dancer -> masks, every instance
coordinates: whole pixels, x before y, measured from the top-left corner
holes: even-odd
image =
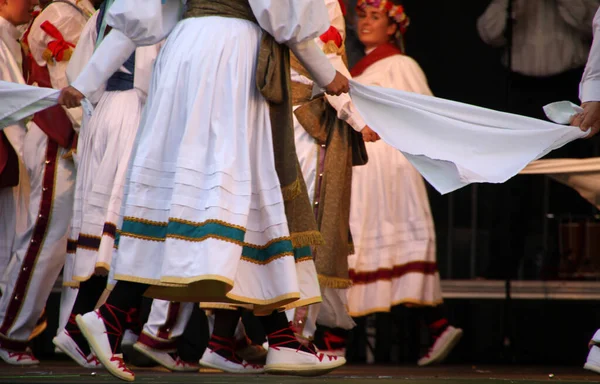
[[[77,317],[77,322],[101,362],[113,374],[125,380],[133,380],[134,376],[112,349],[121,333],[131,309],[138,307],[143,292],[162,298],[192,301],[214,301],[249,305],[262,316],[270,346],[265,367],[266,372],[313,374],[324,373],[343,364],[345,360],[319,355],[298,344],[283,313],[272,311],[296,303],[309,304],[321,300],[309,246],[322,242],[312,216],[304,184],[299,173],[293,140],[287,47],[276,42],[287,44],[311,71],[319,84],[335,95],[348,90],[348,80],[333,69],[312,39],[327,29],[326,11],[321,1],[276,1],[188,1],[185,20],[178,22],[183,2],[178,0],[157,1],[117,0],[108,11],[107,22],[113,29],[94,54],[99,63],[87,66],[73,86],[64,90],[59,100],[66,106],[76,106],[90,89],[89,82],[101,81],[131,54],[136,45],[153,44],[169,36],[156,62],[147,104],[130,164],[123,209],[124,217],[116,262],[114,266],[117,283],[107,301],[99,310]],[[218,322],[212,337],[230,340],[238,323],[236,319],[230,323]],[[224,341],[214,354],[228,355],[228,341]],[[248,372],[258,372],[263,369],[237,363]],[[117,43],[118,49],[109,44],[111,39]]]
[[[393,306],[402,304],[419,307],[434,341],[427,354],[418,361],[418,365],[427,365],[442,361],[461,338],[462,331],[449,325],[443,311],[440,278],[436,263],[435,234],[427,193],[423,179],[418,172],[401,153],[382,141],[367,144],[369,164],[354,169],[352,190],[351,227],[356,252],[349,257],[351,277],[354,284],[349,290],[348,297],[350,313],[356,317],[379,312],[389,312]],[[352,68],[351,74],[357,82],[431,95],[425,76],[416,62],[402,53],[402,35],[409,24],[409,20],[402,7],[389,0],[359,0],[357,6],[359,38],[366,48],[367,55]]]
[[[349,226],[350,208],[350,194],[352,183],[352,166],[363,165],[367,161],[363,137],[370,141],[377,140],[377,135],[368,128],[353,106],[349,95],[312,97],[313,81],[310,75],[297,59],[292,59],[292,92],[295,112],[294,123],[297,153],[320,231],[324,237],[326,244],[315,247],[315,262],[324,303],[296,309],[295,316],[296,333],[314,342],[321,352],[345,356],[344,343],[332,344],[331,340],[335,338],[334,332],[340,334],[338,340],[345,340],[345,334],[356,325],[347,311],[347,289],[351,284],[348,274],[348,256],[352,250]],[[345,27],[344,16],[338,0],[326,0],[331,26],[327,32],[315,40],[337,70],[350,77],[345,61]],[[330,330],[318,333],[323,337],[314,339],[317,324]]]
[[[75,110],[68,113],[59,105],[35,114],[23,142],[23,161],[28,171],[31,191],[28,215],[28,228],[15,239],[11,261],[4,273],[3,282],[5,286],[0,303],[0,357],[12,364],[30,364],[38,361],[27,351],[27,342],[44,309],[46,301],[65,262],[67,235],[72,210],[74,182],[74,165],[69,153],[76,139],[75,129],[79,123],[80,112]],[[26,75],[27,83],[60,89],[67,85],[65,73],[69,58],[93,7],[87,0],[74,1],[57,1],[50,4],[37,16],[28,31],[25,43],[34,61],[25,66],[30,69]]]

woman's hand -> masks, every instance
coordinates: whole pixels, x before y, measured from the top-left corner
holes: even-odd
[[[85,98],[83,94],[73,87],[69,86],[63,89],[62,89],[58,99],[58,103],[68,108],[73,108],[77,107],[81,105],[81,100]]]
[[[380,136],[369,127],[365,126],[361,132],[364,141],[367,142],[374,142],[380,140]]]
[[[349,80],[343,75],[338,71],[336,71],[336,74],[332,82],[328,85],[325,88],[327,94],[335,96],[338,96],[343,93],[347,93],[349,90]]]

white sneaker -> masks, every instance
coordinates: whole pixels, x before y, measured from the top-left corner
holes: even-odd
[[[169,353],[159,350],[150,347],[140,342],[136,342],[133,346],[133,348],[147,357],[166,368],[172,371],[185,372],[196,372],[200,370],[200,366],[196,364],[190,363],[184,361],[178,356],[174,359]]]
[[[210,347],[207,347],[203,354],[203,355],[199,362],[201,366],[220,370],[229,373],[239,373],[258,374],[264,372],[264,366],[252,364],[242,361],[241,363],[233,361],[221,356],[213,351]]]
[[[265,368],[265,373],[284,375],[311,376],[316,376],[325,374],[347,363],[345,357],[333,356],[318,352],[313,354],[292,348],[284,347],[272,347],[268,350]]]
[[[103,320],[98,310],[76,316],[76,321],[79,328],[87,340],[92,350],[104,367],[117,378],[127,381],[134,381],[135,377],[134,373],[125,366],[122,354],[113,354],[107,334],[107,331]]]
[[[585,364],[584,365],[584,369],[586,369],[594,372],[600,374],[600,349],[597,345],[593,345],[591,348],[589,353]]]
[[[600,349],[598,345],[600,345],[600,330],[597,330],[593,337],[590,341],[589,346],[590,350],[585,364],[583,368],[600,374]]]
[[[418,360],[418,366],[425,366],[437,363],[441,363],[448,355],[461,339],[463,334],[463,330],[452,326],[448,326],[444,332],[436,339],[433,345],[425,356]]]
[[[35,365],[39,364],[39,360],[38,360],[33,356],[32,351],[28,349],[24,352],[14,352],[10,351],[0,348],[0,358],[5,362],[12,365],[20,365],[22,366]]]
[[[92,369],[101,367],[101,364],[92,352],[87,356],[84,354],[70,335],[67,330],[64,330],[52,339],[53,342],[56,347],[67,355],[82,367]]]

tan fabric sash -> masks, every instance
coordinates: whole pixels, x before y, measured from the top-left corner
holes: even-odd
[[[351,284],[348,274],[348,265],[347,258],[353,251],[349,225],[352,178],[352,166],[366,164],[367,158],[366,150],[362,136],[343,121],[337,118],[337,112],[329,104],[324,96],[312,99],[312,86],[297,82],[292,82],[292,103],[299,106],[294,113],[300,124],[319,145],[325,145],[325,158],[319,160],[319,164],[324,160],[324,167],[317,172],[322,174],[320,190],[314,193],[318,196],[317,225],[325,240],[325,244],[316,247],[315,262],[321,286],[333,288],[348,288]],[[291,65],[295,71],[311,80],[310,75],[296,57],[292,56]],[[324,47],[333,53],[342,54],[336,45],[332,42]]]

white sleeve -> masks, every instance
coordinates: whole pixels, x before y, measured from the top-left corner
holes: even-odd
[[[6,45],[0,39],[0,80],[13,83],[25,84],[21,71],[20,65],[15,61]],[[23,122],[17,122],[7,126],[4,131],[11,144],[17,153],[21,156],[23,155],[23,144],[26,131],[26,128]],[[9,93],[2,103],[2,109],[15,109],[12,105],[17,103],[18,99]],[[11,83],[6,85],[10,87]]]
[[[249,0],[252,10],[260,26],[279,43],[288,45],[302,64],[320,86],[326,86],[334,79],[336,72],[325,55],[313,40],[329,29],[328,11],[323,0]]]
[[[308,71],[319,86],[324,87],[332,82],[336,74],[336,70],[332,65],[327,57],[312,38],[310,40],[299,43],[289,44],[290,48],[301,63]]]
[[[584,73],[580,85],[580,99],[582,103],[593,101],[600,101],[600,7],[595,15],[593,24],[594,32],[594,38]]]
[[[137,46],[146,46],[158,43],[166,37],[178,22],[182,14],[182,0],[166,0],[164,4],[161,0],[116,0],[106,14],[106,21],[112,28],[93,54],[92,58],[72,85],[87,97],[101,87],[113,73],[117,71],[121,66],[133,53]]]
[[[323,0],[250,0],[250,5],[260,27],[273,36],[278,43],[292,44],[296,44],[316,37],[327,31],[330,25],[328,15],[328,11]]]
[[[355,130],[360,132],[364,128],[366,124],[356,109],[349,95],[347,94],[342,94],[338,96],[325,95],[325,96],[330,105],[337,111],[338,118],[346,122]],[[332,53],[329,58],[334,68],[345,76],[351,79],[351,76],[341,57]]]
[[[93,95],[101,90],[112,74],[117,71],[136,49],[136,45],[120,31],[113,29],[107,35],[98,47],[87,64],[76,79],[71,85],[83,94],[89,99]]]

